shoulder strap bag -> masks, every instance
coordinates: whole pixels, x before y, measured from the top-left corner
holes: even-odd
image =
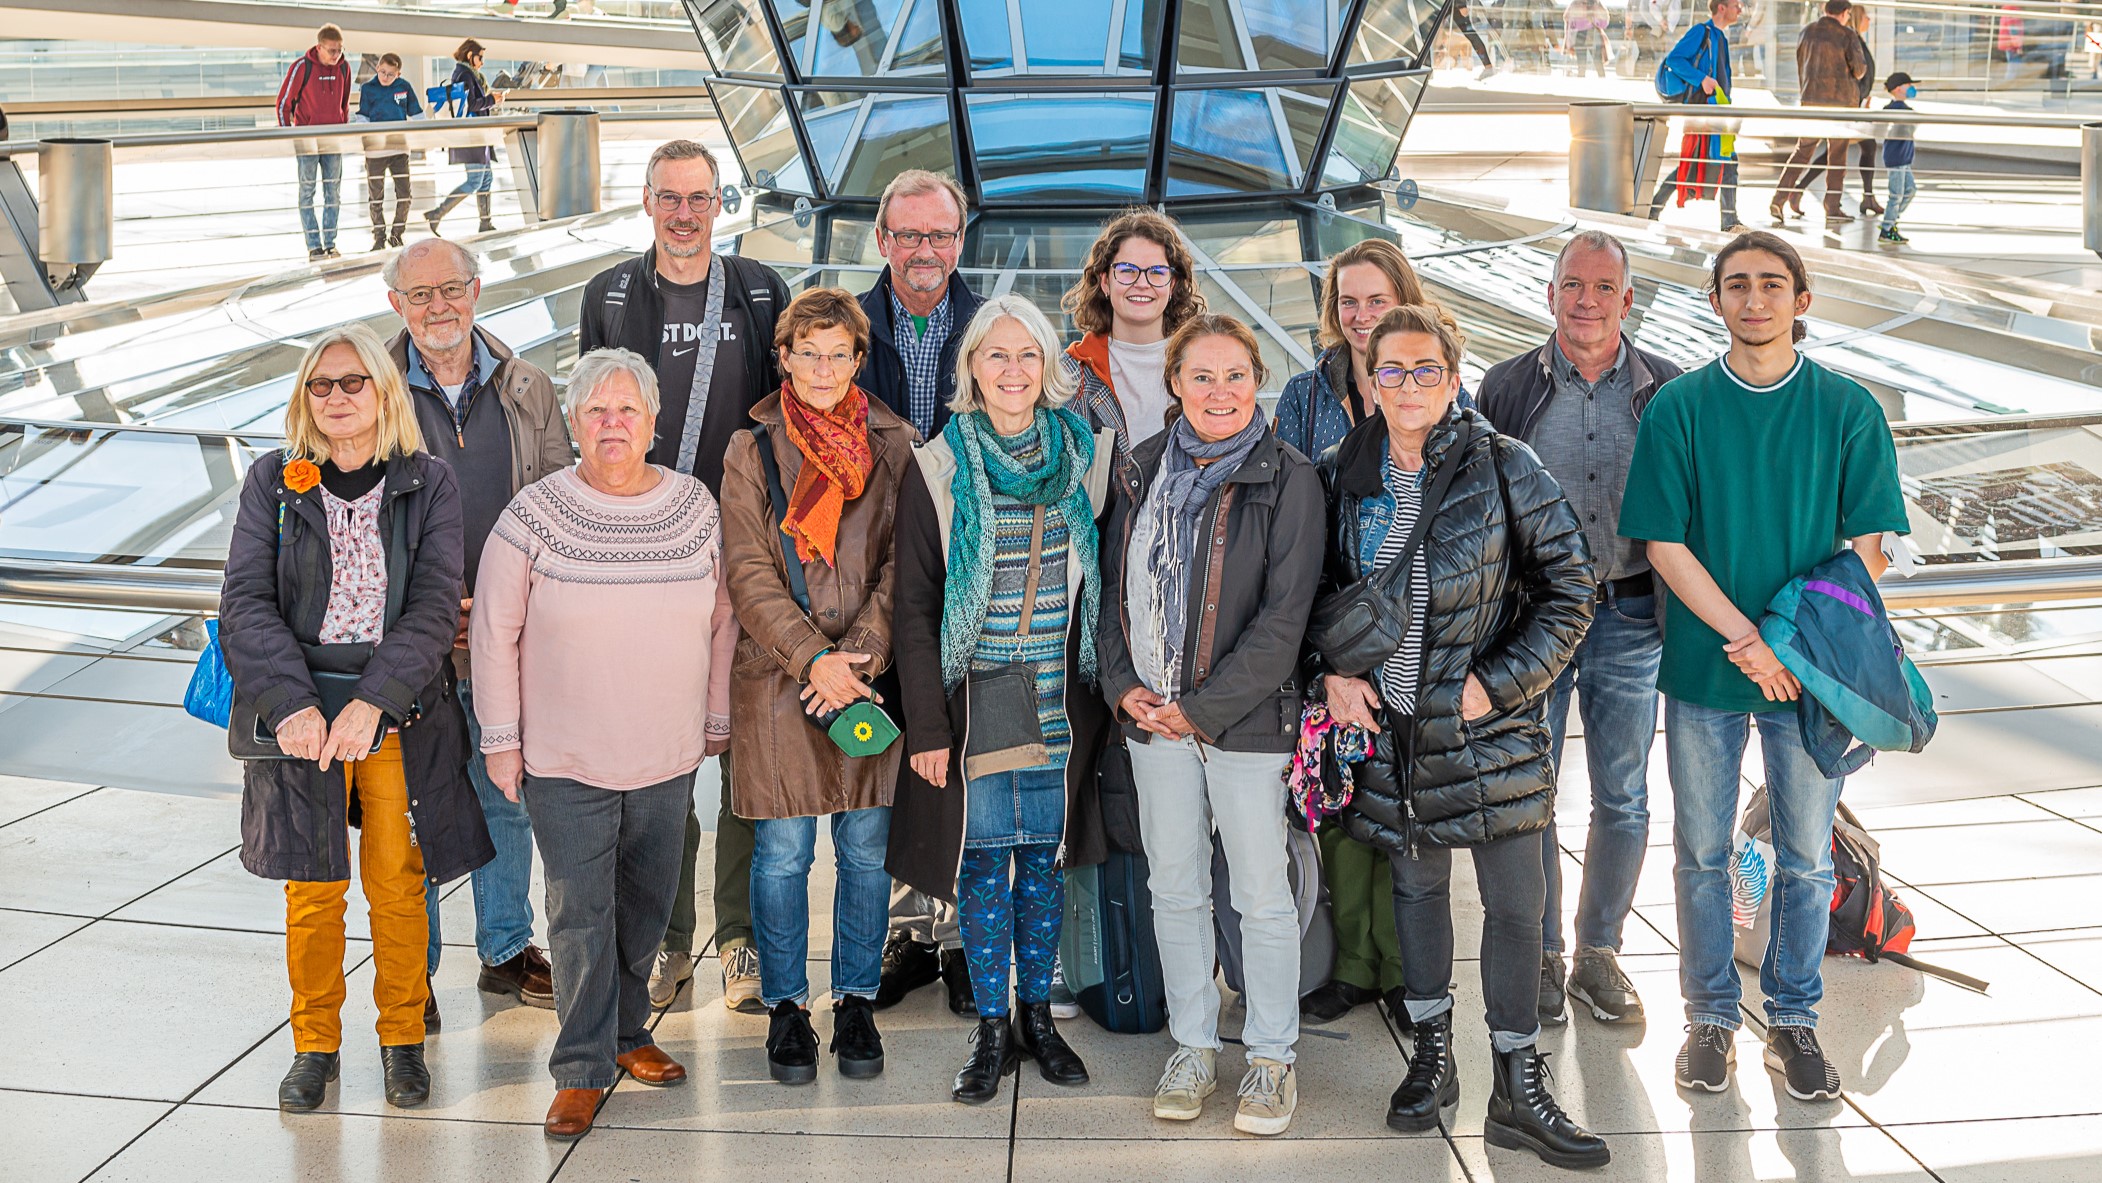
[[[1036,505],[1032,518],[1032,535],[1022,611],[1009,664],[1002,669],[968,672],[951,701],[951,716],[965,720],[963,769],[966,780],[1045,765],[1051,760],[1042,734],[1035,666],[1020,659],[1021,644],[1030,631],[1041,572],[1041,551],[1047,508]]]
[[[803,715],[805,719],[827,735],[849,757],[873,756],[886,751],[902,732],[880,705],[864,698],[838,710]],[[785,521],[787,499],[777,459],[774,454],[767,425],[761,423],[750,428],[768,488],[774,532],[782,551],[786,576],[791,596],[807,617],[810,612],[810,602],[803,567],[790,536],[778,527]]]
[[[1364,676],[1399,650],[1414,615],[1405,591],[1409,571],[1467,451],[1474,445],[1473,433],[1456,443],[1434,475],[1405,546],[1391,563],[1321,598],[1315,606],[1307,631],[1308,642],[1321,657],[1328,672],[1346,676]]]

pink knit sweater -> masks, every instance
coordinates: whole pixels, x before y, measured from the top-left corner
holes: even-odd
[[[638,497],[614,497],[589,488],[573,468],[559,471],[521,491],[499,517],[482,558],[471,619],[474,700],[485,754],[522,748],[525,767],[533,776],[566,778],[609,789],[644,788],[692,771],[701,763],[705,740],[729,734],[729,675],[738,631],[720,574],[721,520],[717,502],[700,482],[659,466],[660,484]]]

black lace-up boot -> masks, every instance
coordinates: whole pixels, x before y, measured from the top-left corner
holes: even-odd
[[[968,1104],[982,1104],[995,1098],[998,1094],[1000,1078],[1016,1070],[1019,1056],[1014,1043],[1013,1028],[1004,1017],[980,1019],[970,1037],[974,1050],[957,1076],[951,1093],[955,1100]]]
[[[1529,1150],[1551,1166],[1580,1169],[1604,1166],[1611,1158],[1606,1143],[1565,1114],[1549,1092],[1546,1057],[1530,1046],[1509,1052],[1494,1052],[1492,1093],[1488,1105],[1485,1133],[1488,1144],[1504,1148]]]
[[[1452,1012],[1448,1009],[1444,1014],[1415,1022],[1413,1029],[1414,1047],[1407,1076],[1391,1098],[1387,1122],[1390,1128],[1403,1132],[1420,1132],[1436,1127],[1440,1109],[1456,1104],[1459,1097],[1456,1060],[1452,1047]]]
[[[1013,1015],[1014,1039],[1019,1055],[1037,1060],[1042,1078],[1057,1085],[1074,1086],[1088,1083],[1090,1078],[1085,1065],[1056,1029],[1049,1001],[1037,1003],[1021,1003]]]

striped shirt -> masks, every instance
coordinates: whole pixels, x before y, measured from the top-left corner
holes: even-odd
[[[994,565],[987,614],[972,661],[974,671],[1000,670],[1016,659],[1033,666],[1041,731],[1051,758],[1049,766],[1063,766],[1070,747],[1070,728],[1064,705],[1069,600],[1067,573],[1069,529],[1058,506],[1047,506],[1035,605],[1027,634],[1019,634],[1027,584],[1034,508],[1001,494],[993,495]]]
[[[1389,711],[1396,715],[1413,715],[1422,672],[1424,641],[1424,613],[1429,600],[1426,548],[1417,549],[1407,583],[1407,598],[1411,608],[1410,623],[1400,647],[1378,670],[1379,695]],[[1379,540],[1371,571],[1383,568],[1400,557],[1422,509],[1423,488],[1421,479],[1425,468],[1413,473],[1403,472],[1389,456],[1383,466],[1382,481],[1394,507],[1383,537]]]

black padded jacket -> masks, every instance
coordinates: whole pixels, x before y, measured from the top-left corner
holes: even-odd
[[[1343,819],[1352,838],[1390,851],[1429,846],[1470,847],[1546,828],[1552,820],[1555,775],[1545,714],[1549,691],[1589,626],[1596,583],[1587,542],[1558,484],[1524,443],[1492,431],[1474,411],[1457,411],[1430,433],[1425,460],[1435,467],[1457,448],[1459,467],[1442,504],[1435,509],[1426,548],[1431,595],[1425,619],[1425,652],[1415,714],[1404,727],[1385,726],[1357,774],[1355,796]],[[1364,422],[1324,456],[1319,467],[1328,493],[1329,540],[1323,592],[1360,578],[1355,545],[1359,503],[1380,493],[1388,440],[1383,418]],[[1493,704],[1489,714],[1470,722],[1461,718],[1460,702],[1468,673],[1479,678]]]

